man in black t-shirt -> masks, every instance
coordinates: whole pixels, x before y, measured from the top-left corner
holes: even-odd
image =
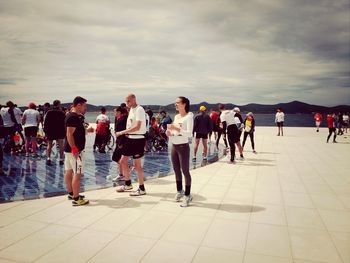
[[[66,132],[65,151],[65,179],[66,185],[68,192],[68,199],[72,201],[73,206],[87,205],[90,202],[81,195],[79,195],[80,187],[80,178],[83,173],[84,165],[84,152],[86,140],[84,117],[87,108],[86,104],[87,100],[79,96],[74,99],[72,108],[71,112],[67,114],[65,121]],[[90,132],[94,132],[94,128],[88,128],[87,131]]]
[[[61,108],[61,104],[59,100],[55,100],[53,103],[53,108],[46,113],[44,119],[44,131],[48,141],[47,153],[47,157],[46,164],[51,166],[51,152],[54,139],[59,146],[60,158],[59,164],[64,165],[64,149],[65,127],[65,120],[66,116],[64,112],[63,112]]]

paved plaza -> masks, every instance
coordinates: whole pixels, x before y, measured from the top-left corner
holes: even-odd
[[[276,136],[276,127],[256,127],[256,154],[252,153],[249,140],[245,148],[245,160],[238,160],[236,164],[229,164],[227,156],[209,165],[192,170],[194,199],[190,207],[183,208],[173,201],[176,188],[173,175],[145,181],[147,196],[129,197],[128,193],[116,193],[115,188],[111,187],[84,192],[91,204],[83,207],[73,207],[64,195],[32,200],[8,202],[0,204],[0,262],[91,262],[194,263],[322,263],[350,263],[350,136],[338,137],[338,143],[326,143],[328,129],[323,129],[318,133],[312,128],[285,128],[285,137]]]

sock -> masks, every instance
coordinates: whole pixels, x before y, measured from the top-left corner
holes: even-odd
[[[69,192],[68,194],[72,196],[73,196],[73,192]]]
[[[79,200],[79,196],[77,197],[72,198],[75,200],[73,201],[78,201]]]
[[[139,189],[143,191],[145,191],[145,189],[144,185],[139,185]]]
[[[183,190],[182,183],[182,181],[176,181],[177,192],[178,191],[179,192]]]
[[[130,186],[131,184],[131,180],[126,180],[125,183],[126,186]]]
[[[185,196],[189,196],[190,194],[191,189],[191,185],[186,185],[185,188]]]

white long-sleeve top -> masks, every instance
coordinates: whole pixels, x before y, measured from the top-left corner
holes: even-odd
[[[192,137],[193,129],[193,125],[194,121],[193,114],[194,113],[190,112],[185,116],[183,117],[179,114],[176,115],[174,119],[173,124],[175,127],[180,128],[180,132],[178,132],[174,130],[171,131],[172,136],[169,137],[169,141],[173,144],[175,145],[188,143],[190,138]]]
[[[284,113],[282,112],[277,112],[275,118],[275,122],[284,122]]]

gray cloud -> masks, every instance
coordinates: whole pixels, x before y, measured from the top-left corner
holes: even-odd
[[[349,2],[345,0],[282,0],[278,1],[260,0],[234,1],[229,0],[165,1],[57,1],[0,1],[0,23],[5,26],[0,27],[0,98],[11,98],[24,105],[30,97],[42,101],[51,100],[57,97],[64,101],[69,101],[76,95],[84,95],[92,104],[118,104],[128,92],[137,93],[142,103],[170,104],[177,95],[187,95],[193,102],[207,101],[214,102],[219,101],[243,104],[252,102],[263,103],[274,103],[298,99],[311,103],[328,105],[349,104],[350,98],[349,56],[350,52]]]

